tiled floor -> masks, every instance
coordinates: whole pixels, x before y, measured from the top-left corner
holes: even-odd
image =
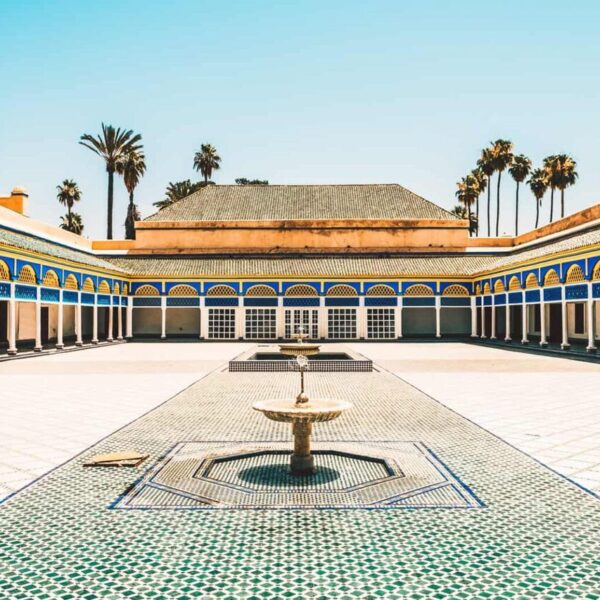
[[[225,343],[204,344],[178,343],[140,343],[118,345],[0,363],[0,499],[20,488],[77,454],[164,401],[247,348],[247,344]]]
[[[600,494],[600,365],[459,343],[397,343],[387,344],[365,343],[351,346],[434,398],[581,485]]]

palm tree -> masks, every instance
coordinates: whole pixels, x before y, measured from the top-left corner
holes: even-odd
[[[469,214],[465,206],[461,205],[456,205],[450,212],[461,219],[465,220],[469,219],[469,234],[474,235],[478,229],[478,223],[477,216],[472,213]]]
[[[500,196],[501,174],[506,168],[512,164],[513,158],[513,143],[507,140],[499,139],[492,143],[492,150],[494,170],[498,173],[497,184],[497,203],[496,226],[496,237],[500,236],[499,235],[500,207]]]
[[[192,183],[189,179],[173,183],[170,181],[165,191],[165,197],[163,200],[153,203],[153,205],[160,209],[165,208],[197,191],[205,186],[204,182],[196,182]]]
[[[57,196],[59,203],[67,207],[67,215],[70,215],[73,207],[75,203],[81,200],[81,192],[76,182],[73,180],[64,179],[61,185],[57,186],[58,193]]]
[[[553,222],[553,214],[554,196],[554,192],[556,188],[557,178],[557,155],[551,155],[543,159],[543,168],[545,171],[548,184],[551,190],[550,205],[550,217],[549,222]]]
[[[519,199],[519,186],[527,177],[531,170],[532,164],[531,160],[522,154],[521,154],[514,157],[512,164],[509,168],[509,172],[516,183],[516,193],[515,216],[515,237],[518,233]]]
[[[216,148],[210,144],[201,144],[201,150],[195,154],[193,166],[196,171],[200,171],[204,178],[204,182],[207,183],[212,176],[213,170],[219,170],[221,159],[217,153]]]
[[[479,222],[479,199],[481,194],[485,192],[485,191],[488,186],[488,179],[482,169],[478,167],[472,170],[471,174],[477,181],[478,190],[478,194],[476,202],[476,218],[478,224]],[[477,233],[478,236],[478,230]]]
[[[471,233],[472,223],[472,213],[471,209],[473,204],[476,202],[479,195],[478,181],[474,175],[470,174],[460,180],[457,184],[458,189],[455,194],[461,205],[465,207],[466,214],[469,221],[469,228]]]
[[[527,182],[536,200],[536,217],[535,228],[537,229],[539,222],[539,213],[542,199],[548,189],[549,183],[546,170],[542,168],[538,168],[532,172],[530,179]]]
[[[81,235],[84,228],[82,221],[81,215],[77,213],[68,211],[65,215],[61,217],[61,223],[59,227],[64,230],[69,231],[73,233]]]
[[[269,181],[267,180],[254,179],[242,178],[236,178],[234,182],[238,185],[269,185]]]
[[[555,168],[555,185],[561,192],[561,218],[564,218],[564,193],[566,188],[575,184],[578,174],[575,169],[577,165],[573,158],[565,154],[556,155]]]
[[[143,151],[132,151],[122,157],[117,163],[117,172],[123,176],[124,183],[129,195],[129,201],[125,223],[126,239],[135,239],[135,221],[139,219],[140,215],[136,205],[134,203],[134,191],[146,170],[145,157]]]
[[[491,178],[495,170],[494,161],[494,157],[490,148],[486,148],[482,150],[481,155],[477,162],[478,167],[487,178],[487,236],[491,236],[491,222],[490,218],[491,208]]]
[[[104,159],[108,176],[107,221],[107,239],[112,239],[114,176],[117,166],[118,161],[131,152],[141,152],[142,148],[140,134],[134,134],[132,130],[126,130],[116,129],[110,125],[107,126],[102,123],[102,134],[95,137],[91,135],[87,134],[82,135],[79,143],[99,155]]]

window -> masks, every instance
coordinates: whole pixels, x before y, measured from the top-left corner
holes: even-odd
[[[285,338],[289,339],[298,332],[299,327],[303,327],[304,333],[308,333],[310,338],[315,339],[319,338],[318,321],[318,309],[287,309],[285,312],[285,329],[284,334]]]
[[[371,339],[384,339],[395,338],[395,309],[391,308],[371,308],[367,310],[367,337]]]
[[[246,309],[245,314],[245,337],[251,339],[271,339],[276,338],[276,309],[264,308],[257,308],[255,309]]]
[[[357,328],[356,309],[338,308],[328,310],[328,337],[332,339],[352,339],[357,338]]]
[[[585,334],[585,328],[584,303],[575,303],[574,306],[574,319],[575,323],[574,326],[574,334]]]
[[[235,339],[235,309],[227,308],[218,308],[213,309],[209,309],[208,320],[208,339]]]

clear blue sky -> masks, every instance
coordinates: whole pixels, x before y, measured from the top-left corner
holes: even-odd
[[[232,183],[236,177],[265,178],[274,183],[398,182],[449,209],[454,203],[455,181],[473,166],[482,146],[499,137],[507,138],[538,164],[547,154],[569,152],[577,159],[580,182],[566,193],[568,212],[599,202],[600,170],[600,35],[600,3],[591,1],[506,1],[500,4],[480,1],[259,1],[31,1],[0,0],[0,192],[7,192],[16,184],[26,185],[31,194],[31,215],[57,224],[63,211],[55,199],[55,186],[65,178],[74,178],[85,193],[80,208],[89,237],[104,237],[106,210],[106,174],[100,159],[77,143],[82,132],[97,133],[102,121],[142,132],[149,171],[138,189],[137,200],[144,215],[152,213],[152,202],[161,199],[167,182],[198,177],[192,169],[192,156],[202,142],[214,143],[224,160],[216,183]],[[502,230],[512,232],[514,185],[505,175]],[[115,207],[116,234],[121,236],[127,196],[119,179]],[[521,224],[533,226],[533,199],[524,192]],[[542,218],[547,219],[547,199]]]

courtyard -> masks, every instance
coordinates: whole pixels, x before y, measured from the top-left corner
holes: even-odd
[[[596,401],[600,372],[598,365],[459,343],[347,343],[349,349],[374,361],[373,373],[307,373],[307,388],[310,396],[349,399],[355,406],[335,422],[317,424],[315,446],[399,453],[398,463],[420,447],[437,460],[446,490],[453,489],[458,503],[424,480],[423,487],[382,508],[342,495],[341,507],[325,509],[293,506],[291,499],[277,510],[204,507],[188,493],[157,494],[174,453],[204,452],[207,448],[278,447],[291,443],[287,426],[260,418],[250,407],[255,400],[293,396],[298,385],[294,373],[230,373],[227,361],[253,348],[251,343],[126,343],[0,363],[3,414],[0,477],[2,530],[0,595],[9,598],[185,598],[189,597],[226,598],[363,598],[597,597],[600,512],[600,409]],[[134,469],[84,469],[82,465],[94,454],[130,449],[149,454],[149,460]],[[344,483],[344,478],[322,482],[331,489]],[[365,474],[348,466],[348,480]],[[227,485],[239,488],[230,470]]]

